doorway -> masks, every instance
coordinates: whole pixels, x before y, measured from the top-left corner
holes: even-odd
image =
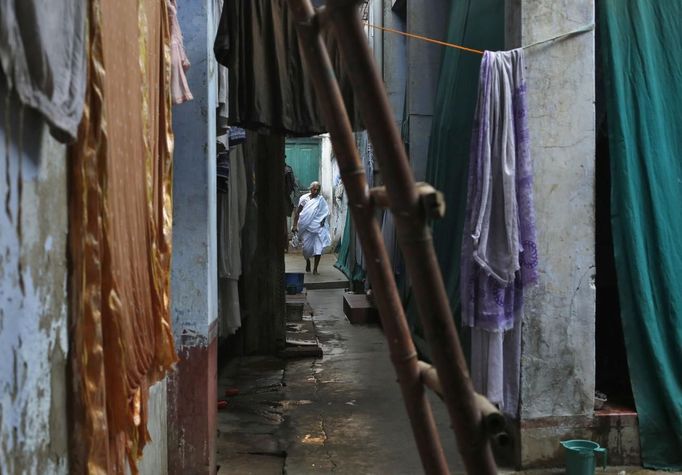
[[[297,187],[297,196],[306,193],[311,182],[315,181],[319,181],[320,174],[321,144],[319,139],[315,138],[307,138],[303,139],[287,139],[285,149],[285,161],[293,170],[296,179]]]
[[[635,410],[634,401],[632,393],[621,316],[617,275],[615,263],[611,219],[611,169],[609,149],[608,120],[606,108],[599,36],[597,36],[596,101],[596,190],[595,195],[596,247],[596,326],[595,330],[596,358],[596,409],[601,409],[602,399],[606,399],[603,410],[624,409]]]

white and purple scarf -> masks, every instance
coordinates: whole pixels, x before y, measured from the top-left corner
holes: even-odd
[[[522,311],[524,287],[538,280],[538,265],[532,176],[527,119],[526,89],[524,77],[524,55],[521,49],[503,52],[485,52],[481,66],[477,105],[473,129],[468,177],[467,204],[462,246],[461,273],[462,321],[463,325],[490,331],[505,331],[513,328]]]

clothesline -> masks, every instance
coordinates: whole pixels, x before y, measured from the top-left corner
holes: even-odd
[[[438,40],[421,35],[406,32],[390,28],[364,22],[366,26],[388,32],[393,33],[427,42],[457,49],[476,54],[484,54],[482,50],[475,49],[459,45]],[[523,48],[526,49],[546,43],[563,39],[579,34],[591,31],[595,28],[594,22],[567,33],[562,34],[524,46]]]
[[[431,43],[453,48],[459,49],[465,51],[482,55],[483,51],[454,44],[434,39],[420,35],[401,31],[395,29],[372,24],[365,22],[365,24],[369,27],[397,34]]]

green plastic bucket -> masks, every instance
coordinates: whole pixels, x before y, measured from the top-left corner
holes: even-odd
[[[569,440],[560,442],[565,450],[566,475],[595,475],[596,463],[595,453],[602,454],[602,467],[606,469],[607,459],[607,449],[600,447],[597,443],[587,440]]]

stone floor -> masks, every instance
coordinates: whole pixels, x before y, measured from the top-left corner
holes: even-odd
[[[342,313],[342,289],[307,291],[308,300],[315,316],[304,316],[313,322],[325,356],[319,359],[282,360],[268,357],[251,357],[234,360],[221,374],[219,380],[219,395],[229,388],[239,388],[239,395],[228,398],[228,407],[219,412],[218,461],[220,468],[219,474],[297,474],[320,473],[363,474],[412,474],[423,473],[381,329],[374,326],[351,326]],[[453,472],[460,469],[453,436],[448,428],[445,409],[439,401],[433,400],[434,411]]]

